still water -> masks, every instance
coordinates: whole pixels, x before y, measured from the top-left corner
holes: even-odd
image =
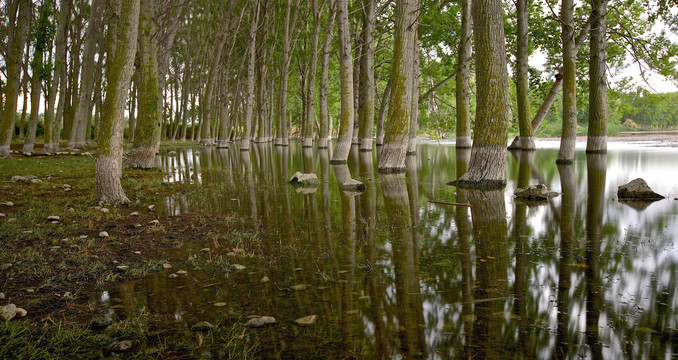
[[[506,190],[484,192],[459,189],[445,184],[465,172],[471,151],[457,149],[451,144],[419,144],[417,155],[407,157],[407,174],[386,176],[377,174],[377,152],[359,152],[354,148],[347,166],[330,166],[331,150],[303,149],[297,142],[286,148],[254,143],[250,152],[210,148],[176,149],[176,157],[162,153],[159,160],[167,173],[167,181],[200,184],[198,192],[166,199],[158,207],[166,215],[201,214],[236,215],[248,219],[228,226],[237,227],[237,237],[221,241],[237,245],[220,247],[218,242],[185,245],[178,251],[196,262],[243,264],[247,269],[229,272],[217,267],[189,270],[189,276],[169,280],[169,270],[95,294],[93,300],[110,317],[126,318],[147,312],[167,315],[166,332],[186,332],[196,321],[207,321],[225,328],[247,321],[249,314],[274,316],[278,323],[257,329],[238,328],[239,339],[255,344],[257,358],[352,358],[407,359],[594,358],[672,359],[678,357],[678,200],[678,149],[645,144],[610,143],[608,155],[587,155],[579,148],[573,166],[556,166],[557,143],[542,142],[536,152],[508,153]],[[629,204],[617,202],[616,187],[642,176],[654,190],[668,199],[649,204]],[[514,188],[543,183],[561,195],[541,204],[525,204],[513,198]],[[316,190],[294,189],[287,183],[295,171],[316,173],[322,183]],[[336,178],[355,178],[367,184],[364,192],[341,191]],[[292,321],[308,315],[318,315],[314,325],[300,327]],[[470,207],[433,204],[428,200],[467,203]]]

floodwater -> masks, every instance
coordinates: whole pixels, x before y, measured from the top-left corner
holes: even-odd
[[[298,142],[286,148],[254,143],[250,152],[212,148],[176,149],[176,157],[162,153],[159,159],[167,173],[167,181],[201,184],[197,192],[166,199],[158,208],[166,215],[205,213],[244,216],[247,220],[228,225],[238,229],[237,238],[184,244],[180,252],[196,263],[214,262],[217,266],[188,269],[189,275],[170,280],[169,270],[92,295],[97,307],[113,318],[133,317],[143,312],[166,315],[166,332],[185,332],[199,320],[229,328],[245,322],[250,315],[274,316],[278,323],[255,329],[238,327],[239,340],[254,345],[259,358],[482,359],[518,358],[671,359],[678,358],[678,200],[678,148],[660,148],[653,144],[610,144],[608,155],[587,155],[579,148],[573,166],[556,166],[557,143],[541,142],[537,152],[508,153],[506,190],[484,192],[458,189],[447,184],[466,170],[471,151],[457,149],[451,144],[419,144],[417,155],[407,157],[407,174],[386,176],[377,174],[377,153],[353,150],[347,166],[330,166],[331,150],[302,149]],[[668,199],[648,204],[629,204],[617,202],[616,187],[642,176],[654,190]],[[514,188],[543,183],[561,195],[541,204],[525,204],[513,198]],[[290,187],[288,181],[295,171],[316,173],[322,182],[315,191]],[[341,191],[336,179],[350,176],[367,184],[364,192]],[[316,324],[304,327],[294,324],[294,319],[317,314]],[[247,269],[230,271],[221,266],[225,261],[246,265]],[[428,200],[468,203],[470,207],[432,203]],[[207,355],[224,358],[229,354],[217,352]],[[236,242],[236,248],[219,244]]]

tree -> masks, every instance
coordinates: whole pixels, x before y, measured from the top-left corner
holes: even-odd
[[[249,150],[254,102],[254,80],[255,66],[256,44],[256,33],[259,13],[260,1],[258,0],[254,0],[255,4],[251,11],[250,24],[250,28],[248,37],[247,56],[247,75],[246,94],[244,118],[244,126],[245,130],[242,136],[240,150]]]
[[[319,131],[318,148],[327,148],[330,135],[330,123],[328,107],[328,95],[327,90],[328,86],[329,68],[331,43],[336,13],[336,0],[329,0],[330,4],[328,8],[328,14],[324,37],[320,84],[319,93],[319,104],[320,108],[319,113]]]
[[[563,94],[562,129],[560,148],[557,159],[557,163],[562,164],[572,163],[574,159],[574,155],[576,140],[577,120],[576,97],[576,47],[574,35],[574,0],[563,0],[561,7],[563,58],[563,68],[562,72],[564,89]]]
[[[31,14],[31,0],[15,0],[8,3],[9,13],[6,66],[7,82],[3,89],[5,101],[2,116],[2,123],[0,123],[0,157],[8,157],[10,153],[10,145],[14,131],[15,124],[15,120],[20,84],[21,66],[25,45],[27,38]]]
[[[106,80],[108,85],[97,136],[97,155],[95,163],[95,176],[98,200],[108,203],[130,203],[120,184],[123,151],[122,146],[124,111],[129,90],[136,50],[140,7],[140,0],[112,0],[110,3],[112,7],[107,36],[107,53]]]
[[[607,27],[606,22],[607,4],[607,0],[593,0],[592,5],[592,15],[593,21],[591,29],[590,47],[589,88],[589,115],[587,144],[586,153],[605,153],[607,149],[607,83],[606,74],[607,68],[606,57]]]
[[[391,78],[392,86],[390,94],[388,116],[383,146],[379,160],[379,173],[406,172],[405,162],[409,137],[411,115],[412,109],[413,83],[412,79],[413,73],[414,57],[416,53],[414,39],[416,30],[413,26],[416,20],[417,1],[409,0],[400,0],[396,2],[395,17],[395,40],[393,56],[393,66]]]
[[[520,134],[520,142],[518,146],[524,150],[535,150],[535,146],[533,138],[533,130],[531,124],[529,93],[529,81],[528,77],[529,63],[528,65],[529,51],[528,18],[529,0],[517,0],[517,64],[516,68],[517,88],[517,94],[518,122]]]
[[[333,164],[346,164],[351,147],[354,117],[353,69],[348,17],[348,0],[336,0],[337,8],[337,20],[340,54],[341,99],[341,110],[339,122],[339,130],[338,139],[331,162]]]
[[[366,0],[364,4],[363,19],[361,61],[360,67],[359,106],[359,118],[361,123],[359,127],[359,144],[360,151],[372,151],[372,139],[374,128],[375,102],[374,56],[375,9],[376,5],[374,0]]]
[[[501,0],[474,0],[473,5],[473,27],[475,36],[477,109],[474,130],[474,142],[468,171],[452,184],[461,187],[502,187],[506,186],[505,173],[509,116],[508,77],[507,69],[502,6]]]
[[[458,60],[456,74],[456,118],[457,122],[456,127],[456,148],[468,148],[472,147],[469,98],[470,94],[469,82],[470,74],[470,68],[472,56],[472,0],[462,0],[461,15],[461,25],[460,42],[458,50]]]

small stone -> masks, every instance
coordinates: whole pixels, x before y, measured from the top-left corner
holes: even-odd
[[[232,264],[231,267],[236,270],[242,270],[246,269],[246,266],[239,264]]]
[[[103,213],[109,213],[109,210],[106,208],[104,207],[99,210]]]
[[[148,207],[148,211],[154,211],[156,206],[154,205],[149,205]]]
[[[97,317],[91,321],[89,325],[91,329],[96,330],[103,330],[110,326],[112,323],[112,321],[108,319],[101,317]]]
[[[134,254],[139,255],[141,255],[141,252],[139,251],[134,251]]]
[[[129,266],[123,265],[118,265],[120,266],[116,266],[116,269],[123,272],[128,270],[129,268]]]
[[[209,252],[211,251],[209,247],[205,248],[200,249],[200,252]]]
[[[127,351],[131,349],[133,345],[132,341],[130,340],[123,340],[118,342],[114,342],[111,346],[112,350],[119,351]]]
[[[250,320],[243,324],[243,326],[252,328],[256,328],[264,326],[270,324],[275,324],[277,320],[273,317],[269,316],[253,316]]]
[[[73,294],[70,292],[68,291],[64,293],[62,297],[63,297],[63,299],[69,300],[73,300],[75,298]]]
[[[306,289],[307,288],[307,284],[297,284],[299,285],[294,285],[290,287],[292,289],[296,291],[301,291]]]
[[[129,215],[132,216],[139,216],[139,213],[135,211],[136,212],[133,212]]]
[[[17,219],[15,218],[8,218],[7,221],[9,223],[13,223],[17,221]]]
[[[157,220],[153,220],[148,223],[149,225],[153,225],[156,226],[160,224],[159,220],[155,219]]]
[[[75,212],[75,209],[73,208],[69,208],[68,211],[71,212]]]
[[[101,238],[105,238],[110,236],[109,235],[106,231],[102,231],[97,235]]]
[[[81,239],[87,239],[88,237],[88,235],[82,235],[78,237]]]
[[[4,292],[0,292],[0,300],[5,299],[6,296],[5,296]]]
[[[210,323],[206,321],[202,321],[195,324],[191,327],[191,331],[209,331],[214,329],[216,327]]]
[[[27,311],[25,309],[17,307],[16,310],[16,316],[19,317],[25,317],[27,315]]]
[[[17,314],[17,307],[13,304],[10,304],[0,307],[0,319],[7,321],[12,320]]]
[[[162,265],[163,269],[168,269],[172,268],[172,265],[168,263],[165,263]]]
[[[317,319],[318,316],[316,315],[310,315],[294,320],[295,323],[301,326],[306,326],[313,325]]]
[[[622,185],[618,187],[618,199],[622,201],[626,200],[649,201],[655,201],[660,200],[666,198],[659,194],[654,192],[642,178],[637,178],[626,184]]]
[[[187,273],[188,272],[184,270],[183,270],[176,271],[176,274],[181,275],[186,275]]]
[[[118,264],[119,262],[117,260],[113,260],[112,263],[114,264]]]
[[[41,183],[42,183],[42,180],[38,179],[31,179],[30,182],[34,184]]]
[[[31,234],[34,232],[30,230],[25,230],[27,231],[22,231],[23,234]]]
[[[138,224],[134,224],[134,227],[137,228],[141,227],[143,225],[136,223]]]
[[[532,201],[545,201],[552,197],[552,194],[544,184],[536,185],[529,186],[525,188],[518,188],[514,191],[514,195],[519,199],[522,199]]]
[[[9,201],[8,202],[0,203],[0,205],[4,205],[8,207],[11,207],[15,205],[13,202]]]
[[[34,293],[35,291],[35,289],[31,288],[26,289],[26,292],[29,293]]]
[[[6,214],[2,213],[0,213],[0,217],[4,218],[5,216],[6,218]]]
[[[168,278],[173,279],[173,278],[177,278],[179,276],[175,273],[172,273],[168,275]]]
[[[100,206],[95,206],[94,209],[98,211],[100,211],[102,207]]]
[[[227,305],[225,302],[216,302],[218,303],[214,303],[213,306],[218,307],[223,307]]]
[[[56,221],[60,220],[60,217],[59,216],[51,215],[53,216],[48,216],[47,219],[49,221]]]
[[[261,280],[260,279],[260,283],[265,283],[270,282],[270,280],[267,276],[263,276]]]

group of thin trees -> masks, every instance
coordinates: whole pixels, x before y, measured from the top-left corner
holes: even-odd
[[[43,152],[58,150],[61,140],[74,149],[96,144],[96,174],[98,195],[104,201],[124,203],[128,201],[119,182],[123,161],[123,138],[132,143],[124,163],[133,168],[151,168],[161,140],[189,140],[225,148],[239,140],[239,150],[248,150],[251,142],[271,142],[286,147],[294,129],[305,147],[327,148],[331,137],[337,137],[332,163],[345,163],[352,145],[371,152],[374,136],[379,147],[379,171],[383,173],[404,172],[407,154],[415,153],[419,116],[436,112],[442,106],[453,108],[457,148],[473,147],[469,171],[456,183],[468,186],[504,186],[508,134],[515,111],[520,135],[510,147],[534,151],[533,136],[562,90],[562,137],[558,163],[572,162],[577,131],[578,96],[582,82],[588,86],[588,152],[605,152],[606,146],[608,58],[620,58],[619,54],[608,55],[608,0],[594,0],[589,4],[577,4],[572,0],[562,0],[559,15],[548,2],[517,0],[507,16],[503,0],[461,0],[453,2],[426,0],[185,0],[8,0],[2,2],[3,71],[0,135],[0,156],[8,156],[18,117],[24,152],[33,153],[41,108],[44,113]],[[529,52],[536,46],[530,43],[531,31],[552,31],[557,23],[561,31],[554,47],[562,49],[559,60],[550,65],[557,75],[537,114],[531,117]],[[615,17],[614,35],[630,42],[630,51],[642,55],[643,39],[615,30],[632,28]],[[530,20],[542,16],[552,27],[531,29]],[[441,95],[454,77],[453,106]],[[514,72],[516,107],[511,102],[512,87],[509,83],[509,68]],[[671,4],[665,4],[651,16],[669,15]],[[515,33],[504,33],[507,23],[515,26]],[[589,46],[584,55],[579,51],[586,42]],[[22,93],[24,110],[17,109]],[[577,75],[586,70],[587,79]]]

